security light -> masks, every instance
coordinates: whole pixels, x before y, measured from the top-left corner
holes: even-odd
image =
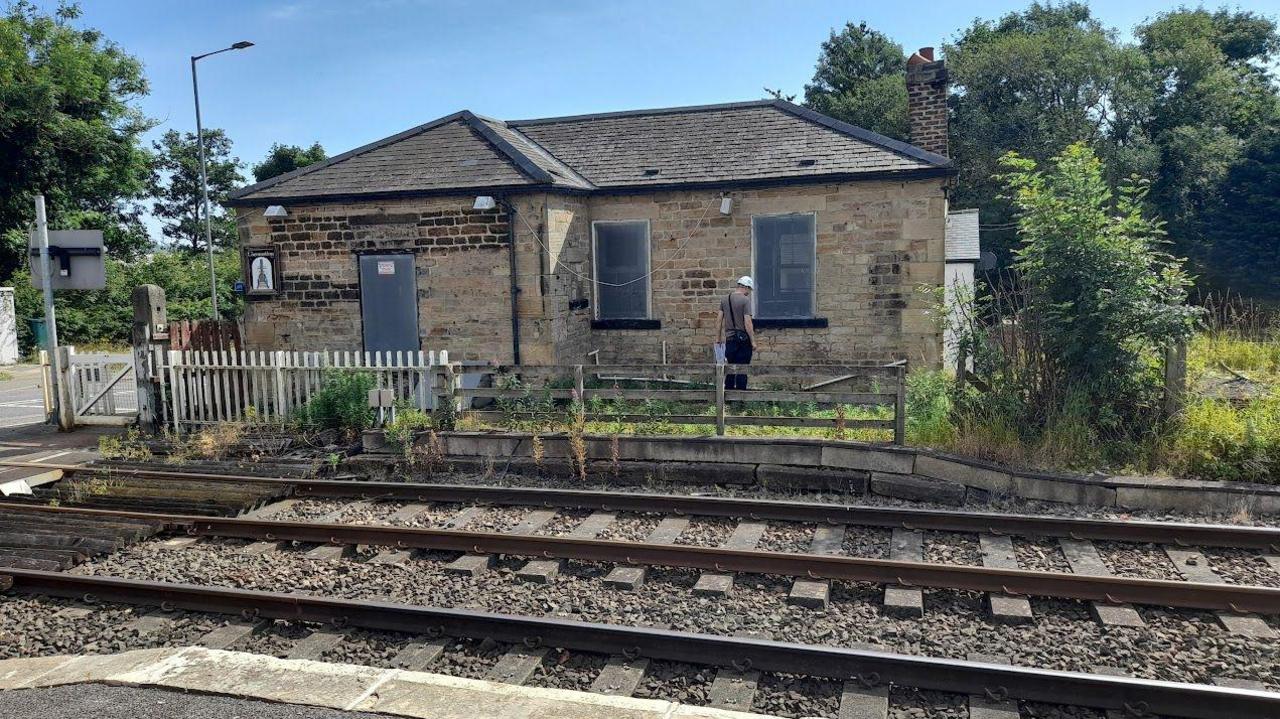
[[[264,212],[264,216],[270,218],[280,218],[288,216],[288,212],[283,206],[277,205],[272,205],[267,207]]]
[[[490,210],[496,208],[496,200],[491,196],[476,196],[473,206],[473,209],[478,210]]]
[[[723,215],[729,215],[732,213],[733,201],[731,197],[724,197],[721,202],[719,211]]]

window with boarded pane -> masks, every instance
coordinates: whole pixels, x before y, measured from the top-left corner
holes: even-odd
[[[597,318],[602,320],[615,319],[645,319],[649,317],[649,226],[647,221],[600,221],[593,223],[595,274],[597,285]]]
[[[812,318],[814,314],[816,219],[813,214],[792,214],[773,216],[757,216],[752,218],[754,248],[756,317],[763,319]]]

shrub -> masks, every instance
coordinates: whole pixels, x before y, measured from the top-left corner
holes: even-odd
[[[1010,154],[1001,161],[1007,172],[1002,177],[1017,213],[1019,240],[1012,269],[981,288],[975,297],[958,299],[951,326],[960,351],[973,361],[970,390],[955,397],[954,420],[968,448],[980,456],[1023,463],[1029,458],[1037,465],[1084,467],[1131,461],[1152,428],[1161,425],[1162,352],[1170,343],[1190,336],[1201,311],[1185,304],[1188,279],[1180,260],[1163,251],[1161,222],[1144,214],[1145,185],[1135,181],[1113,194],[1105,180],[1105,167],[1085,144],[1073,144],[1042,168],[1033,161]]]
[[[350,436],[372,426],[375,411],[368,406],[368,392],[376,386],[375,378],[371,373],[346,370],[330,370],[325,373],[321,388],[299,412],[297,418],[301,423],[324,429],[339,429]]]

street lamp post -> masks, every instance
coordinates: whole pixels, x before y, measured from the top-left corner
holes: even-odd
[[[219,50],[191,57],[191,67],[197,129],[201,177],[201,184],[205,224],[205,230],[211,285],[212,316],[216,320],[218,316],[217,285],[214,257],[211,222],[211,212],[208,189],[207,169],[200,110],[196,62],[200,59],[232,50],[239,50],[253,46],[253,42],[241,41]]]

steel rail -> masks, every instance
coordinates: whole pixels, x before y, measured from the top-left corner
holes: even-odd
[[[342,545],[364,545],[510,555],[754,573],[1037,596],[1194,609],[1280,614],[1280,588],[1086,575],[811,554],[547,536],[387,526],[297,522],[121,512],[32,506],[32,511],[58,514],[87,512],[97,516],[140,516],[163,520],[169,528],[193,535],[275,541],[295,541]],[[0,510],[14,505],[0,503]]]
[[[67,471],[293,485],[295,496],[470,503],[679,514],[944,531],[1039,536],[1198,546],[1232,547],[1280,552],[1280,528],[1179,522],[1129,521],[1050,516],[836,504],[718,496],[696,496],[587,490],[334,480],[317,480],[192,473],[179,470],[168,471],[53,465],[0,461],[0,466],[36,466]]]
[[[868,685],[891,683],[944,692],[988,695],[1032,701],[1159,714],[1194,719],[1269,719],[1280,715],[1280,693],[1060,671],[852,649],[465,610],[217,587],[200,586],[5,568],[0,576],[0,587],[11,581],[11,591],[211,612],[425,634],[492,639],[501,642],[719,666],[860,681]]]

